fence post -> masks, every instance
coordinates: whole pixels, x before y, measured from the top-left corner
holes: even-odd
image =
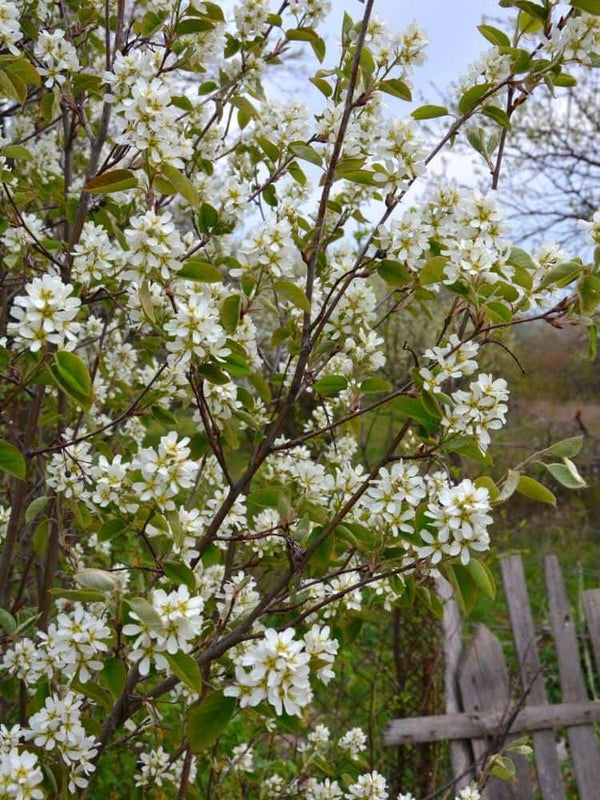
[[[557,654],[561,688],[563,702],[583,702],[589,700],[580,664],[579,648],[573,619],[570,610],[562,573],[556,556],[547,555],[545,561],[545,573],[551,625]],[[588,725],[567,728],[567,735],[577,783],[581,800],[597,800],[600,795],[600,755],[593,726]]]
[[[478,624],[464,654],[459,671],[459,681],[463,707],[466,712],[494,709],[505,712],[507,730],[511,722],[511,695],[508,671],[500,642],[483,624]],[[530,769],[526,758],[520,755],[509,754],[516,767],[517,782],[513,784],[493,777],[487,781],[484,791],[485,800],[532,800],[533,794],[530,777]],[[494,743],[494,739],[479,738],[472,740],[473,752],[479,763],[480,771],[486,756],[491,755],[498,750],[488,751],[490,742]],[[506,731],[505,741],[516,738],[510,735]],[[501,725],[498,736],[503,734]]]
[[[444,651],[444,672],[446,707],[446,713],[451,714],[459,713],[462,709],[458,684],[458,667],[462,654],[462,622],[459,609],[450,583],[440,575],[436,580],[436,591],[444,606],[442,622],[443,645]],[[460,789],[468,785],[473,776],[471,768],[473,757],[469,742],[462,740],[451,741],[450,749],[452,772],[456,780],[456,788]]]
[[[517,554],[502,559],[500,563],[505,596],[508,608],[510,623],[518,658],[522,689],[526,694],[525,703],[529,705],[546,705],[548,701],[538,652],[534,627],[521,557]],[[566,800],[565,789],[556,748],[555,733],[549,729],[532,732],[532,739],[539,785],[544,800]]]

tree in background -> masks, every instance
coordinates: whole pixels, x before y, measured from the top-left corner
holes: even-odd
[[[453,108],[425,105],[403,117],[413,71],[424,60],[425,36],[415,24],[395,34],[374,15],[374,0],[343,16],[338,50],[330,59],[318,30],[327,3],[286,0],[275,10],[264,0],[240,3],[229,18],[217,2],[21,4],[2,0],[0,82],[4,131],[1,144],[2,222],[1,468],[4,472],[0,569],[3,725],[0,729],[0,798],[107,796],[385,798],[390,795],[359,727],[331,732],[314,713],[314,693],[334,680],[336,664],[365,619],[383,617],[410,601],[440,613],[430,580],[442,571],[464,603],[495,590],[487,564],[494,510],[517,493],[552,504],[554,493],[529,473],[538,468],[569,489],[585,485],[573,462],[581,439],[558,442],[491,477],[491,438],[505,423],[509,390],[505,380],[479,368],[482,350],[533,319],[593,327],[600,294],[596,263],[562,261],[559,247],[534,258],[510,241],[498,199],[440,183],[418,201],[410,191],[436,157],[474,120],[497,187],[514,107],[535,101],[540,85],[565,83],[564,67],[600,50],[600,11],[592,0],[578,0],[566,16],[549,4],[522,3],[543,25],[524,25],[521,13],[513,40],[487,26],[493,46],[474,67]],[[268,101],[280,65],[300,46],[311,47],[319,66],[309,80],[321,97],[317,108]],[[406,343],[413,364],[385,376],[385,319],[408,316],[431,320],[433,345],[423,352]],[[438,118],[440,139],[428,150],[420,123]],[[476,476],[467,477],[459,455],[476,463]],[[389,412],[385,432],[373,420],[381,408]],[[436,323],[439,296],[446,311]]]
[[[510,163],[510,179],[503,188],[503,196],[507,206],[513,210],[513,220],[525,237],[540,241],[551,238],[569,248],[581,246],[579,220],[589,220],[597,210],[600,196],[600,160],[596,155],[600,141],[600,104],[598,100],[599,80],[597,70],[579,69],[572,76],[576,86],[555,89],[555,97],[547,89],[539,104],[524,104],[521,113],[515,115],[513,132],[505,155]]]

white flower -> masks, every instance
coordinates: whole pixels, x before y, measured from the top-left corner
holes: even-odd
[[[15,46],[17,42],[21,40],[22,34],[19,23],[19,18],[20,14],[16,4],[7,0],[1,0],[0,5],[0,42],[4,46],[8,48],[13,55],[18,55],[19,51]]]
[[[482,795],[474,784],[472,784],[467,787],[463,788],[456,796],[455,800],[481,800]]]
[[[25,287],[26,295],[20,295],[15,298],[11,314],[15,321],[8,324],[8,333],[20,344],[28,346],[32,352],[39,351],[44,344],[54,344],[60,347],[74,343],[80,328],[80,324],[74,321],[80,308],[81,302],[79,298],[71,297],[73,286],[63,283],[60,277],[46,273],[40,278],[34,278]]]
[[[389,796],[387,789],[387,783],[383,776],[376,771],[358,776],[358,780],[350,786],[346,796],[347,800],[356,800],[360,799],[371,800],[386,800]]]
[[[487,530],[493,519],[489,514],[490,508],[489,491],[484,487],[477,487],[470,479],[465,479],[455,486],[442,489],[436,500],[429,503],[425,514],[436,529],[437,543],[423,531],[421,535],[427,546],[419,549],[422,557],[433,556],[433,563],[439,562],[439,550],[451,556],[460,555],[462,564],[467,564],[470,559],[470,550],[483,551],[489,549],[489,536]]]
[[[234,772],[244,772],[249,773],[254,771],[254,755],[252,747],[248,744],[241,744],[234,747],[232,751],[232,755],[229,760],[229,764]]]
[[[176,314],[165,324],[164,329],[171,340],[167,344],[167,348],[172,354],[174,359],[184,359],[185,364],[193,354],[204,360],[210,355],[220,358],[224,358],[230,353],[225,344],[227,335],[220,322],[220,313],[208,290],[197,289],[190,292],[184,297],[179,299]]]
[[[306,800],[340,800],[343,796],[342,791],[337,781],[332,781],[327,778],[322,781],[313,778],[309,778],[306,789]]]
[[[129,227],[124,232],[128,248],[126,255],[127,268],[124,273],[124,278],[139,283],[145,278],[160,277],[166,280],[181,268],[181,258],[184,253],[183,243],[169,212],[158,214],[149,210],[145,214],[131,218]]]
[[[25,751],[20,751],[15,747],[6,752],[0,753],[0,797],[9,799],[14,798],[18,800],[41,800],[45,795],[39,786],[43,780],[43,774],[38,762],[38,758],[36,754]]]
[[[330,630],[329,626],[325,626],[313,625],[311,629],[304,635],[305,649],[317,662],[319,666],[316,673],[317,677],[325,683],[328,683],[334,676],[331,666],[335,659],[338,651],[339,645],[338,641],[330,638]]]
[[[250,644],[239,659],[239,663],[236,667],[236,682],[225,689],[225,695],[239,697],[241,707],[254,706],[266,699],[281,714],[284,708],[287,714],[300,716],[302,708],[312,700],[312,692],[309,682],[309,667],[310,655],[305,651],[303,642],[294,640],[294,630],[289,628],[280,633],[272,629],[267,629],[262,640]]]
[[[367,738],[363,730],[358,727],[356,727],[346,732],[340,739],[338,743],[341,748],[349,753],[350,757],[354,760],[358,759],[361,752],[365,751],[367,744]]]
[[[52,32],[42,30],[35,45],[35,55],[46,65],[39,70],[41,74],[46,76],[45,85],[51,87],[55,81],[60,85],[64,84],[67,76],[62,73],[76,73],[80,67],[78,56],[73,44],[65,38],[65,34],[63,30],[58,29]]]

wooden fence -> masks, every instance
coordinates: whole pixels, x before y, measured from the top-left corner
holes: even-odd
[[[418,717],[391,721],[383,738],[387,745],[450,740],[452,744],[454,776],[462,783],[485,772],[494,754],[502,752],[514,761],[516,780],[511,783],[492,777],[485,784],[484,797],[488,800],[532,800],[536,794],[546,800],[574,800],[574,791],[566,789],[557,748],[556,730],[564,730],[580,800],[600,800],[600,752],[594,723],[600,722],[600,702],[589,698],[581,662],[580,645],[557,557],[546,556],[545,573],[549,621],[555,648],[562,703],[549,703],[543,675],[521,558],[517,554],[501,561],[502,578],[514,644],[518,658],[520,687],[511,687],[501,643],[484,625],[477,625],[470,641],[458,659],[447,654],[452,671],[447,687],[450,697],[447,714],[443,716]],[[581,597],[596,673],[600,676],[600,588],[582,592]],[[530,733],[534,757],[534,765],[523,755],[510,754],[510,740]],[[460,634],[445,615],[446,636],[460,642]],[[456,619],[456,609],[449,600],[445,606],[451,619]],[[452,681],[457,691],[453,700]]]

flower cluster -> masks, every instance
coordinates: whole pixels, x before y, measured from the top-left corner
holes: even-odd
[[[16,342],[35,353],[47,344],[68,347],[74,345],[80,326],[76,320],[81,304],[79,297],[73,297],[73,286],[62,282],[61,277],[45,274],[40,278],[35,278],[25,286],[26,294],[15,297],[11,313],[14,320],[9,323],[8,333],[15,338]]]
[[[329,639],[329,628],[320,629],[316,625],[305,635],[304,640],[295,640],[295,629],[289,628],[280,633],[268,628],[260,641],[245,647],[238,659],[235,671],[235,683],[224,690],[226,695],[239,698],[241,707],[254,706],[265,700],[274,707],[279,715],[285,709],[286,713],[300,716],[303,708],[310,703],[312,696],[309,679],[312,657],[318,662],[317,677],[326,682],[333,676],[329,666],[333,662],[337,648],[337,641]]]
[[[76,676],[81,683],[85,683],[92,678],[93,674],[102,669],[104,655],[108,649],[107,641],[111,634],[102,608],[98,615],[85,608],[82,604],[76,603],[71,611],[63,610],[49,626],[47,632],[38,632],[35,640],[28,638],[22,638],[16,641],[13,647],[6,652],[2,666],[11,674],[33,687],[41,677],[51,678],[56,675],[72,678]]]
[[[438,564],[444,555],[454,557],[459,556],[463,564],[469,563],[472,549],[480,553],[489,549],[490,540],[487,528],[493,522],[490,513],[490,500],[488,488],[482,486],[478,487],[470,479],[465,479],[455,486],[448,486],[440,491],[436,501],[429,503],[425,513],[434,531],[422,530],[420,534],[424,544],[416,549],[420,558],[430,558],[433,564]]]
[[[452,394],[453,406],[446,406],[442,423],[447,429],[450,434],[465,434],[474,438],[483,452],[487,450],[491,440],[489,431],[501,429],[506,422],[507,404],[509,393],[505,379],[494,379],[490,374],[480,374],[476,381],[471,382],[468,391],[458,390]]]
[[[194,640],[200,635],[204,621],[202,613],[205,601],[199,596],[191,596],[188,587],[181,585],[178,589],[168,593],[161,589],[153,590],[149,605],[137,610],[130,610],[130,617],[134,621],[123,626],[123,634],[135,638],[128,659],[137,664],[141,675],[148,675],[153,660],[158,669],[166,670],[170,664],[164,654],[189,653],[192,649]]]
[[[90,774],[95,770],[93,760],[97,752],[96,739],[92,736],[87,735],[81,721],[81,708],[84,698],[69,690],[62,696],[53,695],[47,698],[43,708],[30,717],[25,735],[29,739],[38,747],[46,751],[56,751],[68,769],[69,779],[69,791],[74,792],[86,788]]]

